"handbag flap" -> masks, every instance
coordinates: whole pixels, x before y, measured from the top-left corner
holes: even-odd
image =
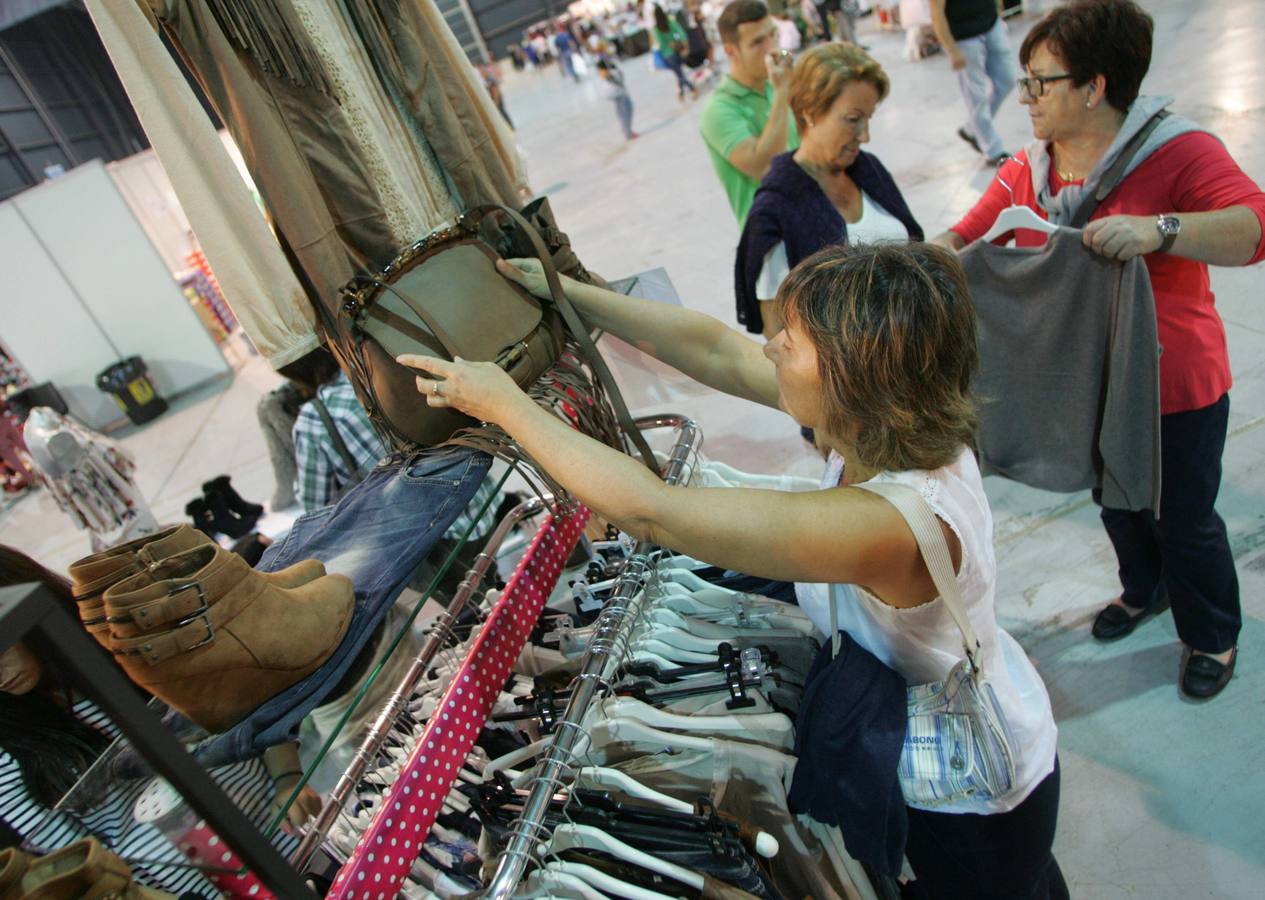
[[[456,355],[471,361],[494,361],[508,348],[527,338],[542,323],[542,307],[536,299],[501,275],[495,268],[496,254],[480,240],[470,239],[447,244],[408,269],[388,286],[380,289],[364,311],[362,325],[393,357],[405,352],[450,358]]]

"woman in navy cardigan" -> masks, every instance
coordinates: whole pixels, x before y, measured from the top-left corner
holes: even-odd
[[[800,57],[791,76],[789,100],[802,139],[798,150],[775,157],[757,192],[739,243],[735,266],[735,285],[738,321],[750,332],[772,337],[782,328],[771,304],[783,279],[797,263],[827,245],[849,241],[870,243],[883,240],[923,240],[923,230],[914,219],[892,177],[876,157],[860,149],[869,139],[869,122],[880,102],[887,96],[890,81],[881,66],[856,45],[831,43],[814,48]]]

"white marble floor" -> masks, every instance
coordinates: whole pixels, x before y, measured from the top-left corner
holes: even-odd
[[[1265,893],[1265,843],[1258,820],[1265,807],[1265,778],[1260,769],[1265,727],[1265,345],[1257,268],[1213,271],[1236,380],[1221,502],[1238,561],[1245,617],[1236,681],[1213,703],[1198,706],[1179,700],[1176,681],[1180,650],[1170,619],[1152,623],[1125,641],[1104,647],[1088,639],[1089,621],[1118,588],[1111,550],[1087,495],[1057,496],[990,479],[988,487],[997,518],[999,615],[1034,658],[1050,688],[1060,728],[1063,796],[1056,852],[1076,898],[1260,897]],[[737,231],[697,133],[698,104],[678,104],[670,74],[648,71],[644,59],[626,66],[640,139],[627,145],[597,82],[566,83],[554,72],[510,74],[504,89],[536,192],[546,192],[585,263],[608,278],[665,265],[686,304],[732,322],[731,265]],[[1175,109],[1219,134],[1247,173],[1265,182],[1265,67],[1260,61],[1265,35],[1259,0],[1144,0],[1157,20],[1154,61],[1144,91],[1177,94]],[[992,172],[954,135],[962,112],[956,84],[942,56],[913,64],[902,59],[903,34],[877,31],[873,18],[863,20],[862,39],[891,74],[893,91],[874,121],[872,149],[891,169],[922,225],[932,235],[955,221],[987,184]],[[202,481],[226,470],[246,496],[259,500],[271,494],[271,474],[253,413],[254,401],[277,377],[255,360],[227,387],[187,401],[158,421],[122,438],[140,460],[141,484],[162,520],[176,518]],[[686,412],[700,420],[709,455],[752,470],[813,473],[819,466],[786,416],[716,395],[642,361],[630,347],[611,347],[635,412]],[[0,538],[53,565],[63,565],[86,551],[87,541],[58,515],[47,497],[37,494],[0,513]],[[998,117],[1003,136],[1014,150],[1029,140],[1026,116],[1013,96]],[[1015,48],[1047,0],[1009,26]]]

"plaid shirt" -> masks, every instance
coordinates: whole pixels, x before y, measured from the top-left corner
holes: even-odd
[[[306,512],[334,503],[336,493],[353,477],[314,405],[310,401],[302,405],[292,432],[297,466],[296,495]],[[318,393],[360,471],[367,471],[390,452],[373,427],[345,374],[341,372],[335,380],[319,388]],[[466,508],[447,530],[445,537],[456,539],[464,534],[474,515],[495,490],[495,479],[485,479]],[[497,503],[493,501],[471,535],[471,539],[488,535],[494,526]]]

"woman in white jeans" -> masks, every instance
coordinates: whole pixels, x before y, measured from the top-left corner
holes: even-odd
[[[400,361],[419,370],[418,389],[432,407],[452,407],[503,427],[556,479],[584,504],[633,535],[722,567],[799,584],[805,609],[824,634],[831,629],[826,584],[840,585],[837,614],[852,638],[913,684],[942,679],[961,656],[962,639],[935,587],[914,536],[894,505],[855,484],[875,479],[901,482],[916,488],[935,512],[953,561],[964,604],[983,647],[984,663],[1014,737],[1017,777],[1010,793],[992,800],[964,800],[934,811],[909,809],[910,835],[906,848],[921,896],[995,898],[1067,896],[1051,850],[1057,816],[1056,730],[1045,686],[1018,644],[997,625],[994,608],[995,568],[991,515],[970,445],[976,422],[970,387],[977,364],[975,315],[961,268],[953,254],[926,243],[829,246],[796,266],[777,293],[784,329],[767,344],[758,344],[699,312],[634,299],[564,279],[564,288],[588,326],[610,332],[715,389],[782,410],[815,432],[833,456],[822,490],[794,493],[768,490],[669,487],[639,462],[578,432],[534,402],[496,365],[405,356]],[[540,297],[549,296],[538,262],[499,263],[503,273]]]

